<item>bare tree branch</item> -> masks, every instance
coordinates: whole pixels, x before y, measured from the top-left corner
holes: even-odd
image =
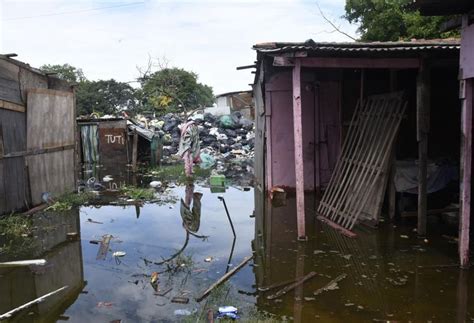
[[[334,29],[336,31],[355,41],[357,41],[357,39],[355,38],[343,31],[334,24],[331,20],[327,18],[321,9],[317,1],[316,4],[316,5],[318,9],[320,14],[324,20],[330,24]]]

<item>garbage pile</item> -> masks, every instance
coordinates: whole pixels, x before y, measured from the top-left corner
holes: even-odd
[[[195,114],[191,117],[195,122],[199,129],[201,152],[201,168],[208,168],[215,167],[218,172],[234,172],[237,174],[244,172],[248,172],[253,173],[253,166],[255,133],[254,132],[254,122],[242,116],[240,112],[236,111],[229,115],[217,116],[208,113],[202,114]],[[180,140],[180,130],[179,126],[185,122],[184,117],[176,114],[169,113],[157,120],[152,120],[145,126],[163,131],[163,163],[167,164],[175,162]],[[230,163],[234,167],[228,167]],[[228,174],[232,177],[233,174]]]

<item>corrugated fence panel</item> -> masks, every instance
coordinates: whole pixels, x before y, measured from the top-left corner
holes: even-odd
[[[43,192],[49,192],[56,196],[73,190],[75,185],[74,178],[74,152],[73,148],[68,150],[60,151],[37,155],[29,156],[27,158],[27,164],[29,169],[31,190],[32,194],[31,198],[34,205],[42,203],[41,196]]]
[[[27,116],[28,129],[27,130],[27,149],[36,149],[49,148],[75,144],[74,127],[75,122],[74,109],[74,97],[72,93],[45,89],[32,89],[28,91]]]
[[[0,128],[2,132],[4,150],[4,154],[8,154],[14,152],[20,152],[26,150],[26,114],[24,113],[11,111],[9,110],[0,109]]]
[[[21,209],[25,206],[26,202],[27,192],[26,177],[24,157],[18,157],[14,158],[3,159],[4,173],[4,188],[5,192],[6,208],[7,212],[13,210],[17,210]]]
[[[20,68],[17,66],[5,60],[0,59],[0,99],[20,104],[23,104],[20,88],[19,81],[19,76]]]

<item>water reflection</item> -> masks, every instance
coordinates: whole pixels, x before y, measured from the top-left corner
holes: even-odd
[[[36,239],[32,256],[47,260],[46,266],[35,266],[8,268],[0,268],[0,315],[64,286],[68,286],[68,288],[38,304],[20,312],[11,318],[10,322],[47,322],[56,321],[69,306],[74,303],[85,286],[81,245],[81,241],[67,241],[67,233],[75,232],[80,233],[79,210],[64,211],[60,218],[55,214],[47,212],[33,219],[33,226],[37,228],[34,233]]]
[[[205,320],[206,309],[224,305],[238,306],[244,321],[269,312],[273,321],[287,319],[297,322],[312,322],[318,319],[325,322],[408,321],[472,321],[473,303],[470,271],[461,271],[454,265],[457,259],[456,245],[442,237],[444,228],[433,222],[427,242],[417,239],[411,223],[383,224],[378,230],[359,228],[356,240],[348,238],[319,223],[311,213],[317,207],[311,196],[307,196],[307,242],[297,242],[296,237],[295,197],[288,196],[285,202],[274,205],[258,191],[245,190],[240,187],[231,187],[224,193],[215,194],[201,182],[189,182],[185,185],[167,188],[168,202],[119,206],[109,202],[117,198],[114,194],[103,196],[97,205],[55,214],[46,212],[42,217],[34,217],[35,226],[39,228],[35,255],[49,260],[47,267],[0,269],[0,309],[2,313],[65,285],[70,286],[65,292],[14,317],[12,321],[43,322],[69,318],[69,322],[106,322],[117,320],[139,322],[180,320],[173,312],[178,309],[197,310],[193,318]],[[204,290],[249,255],[255,252],[254,263],[241,269],[221,290],[214,291],[208,299],[199,303],[194,300]],[[314,271],[317,275],[283,293],[277,293]],[[109,235],[110,240],[103,257],[97,259],[100,241]],[[79,232],[80,241],[66,241],[66,233]],[[173,297],[189,298],[189,304],[171,303]],[[106,170],[96,176],[115,175],[118,181],[128,181]],[[155,285],[150,284],[155,272],[159,275]],[[125,255],[117,261],[114,251]]]
[[[254,245],[257,252],[255,272],[257,285],[260,289],[257,298],[258,310],[293,319],[297,322],[308,322],[317,319],[324,321],[425,321],[430,320],[451,321],[455,318],[460,322],[471,319],[474,306],[468,296],[472,287],[467,283],[472,273],[459,270],[456,264],[456,245],[448,243],[441,235],[443,230],[434,224],[432,237],[425,241],[417,239],[410,223],[384,224],[378,229],[358,228],[358,238],[351,239],[312,219],[307,217],[308,242],[296,242],[296,231],[295,198],[289,197],[285,205],[274,206],[260,194],[255,197],[257,214]],[[277,298],[269,297],[282,287],[267,291],[262,287],[273,286],[283,282],[296,281],[314,270],[319,275],[295,288],[292,292]],[[330,281],[341,275],[341,280],[329,289],[323,289]],[[315,209],[311,196],[306,196],[309,201],[308,213]]]

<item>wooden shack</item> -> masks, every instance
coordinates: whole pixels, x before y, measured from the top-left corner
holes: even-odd
[[[470,224],[472,216],[471,200],[472,190],[472,184],[471,180],[472,172],[472,131],[473,116],[472,116],[474,88],[474,25],[473,21],[474,3],[472,0],[452,0],[448,1],[430,0],[414,0],[414,7],[420,10],[422,15],[458,15],[445,26],[453,28],[461,28],[461,47],[459,65],[459,78],[460,82],[459,91],[459,97],[462,103],[462,119],[461,123],[462,139],[461,174],[460,189],[461,195],[460,199],[461,213],[459,231],[459,250],[461,266],[465,267],[469,267]]]
[[[258,189],[269,192],[276,186],[297,193],[298,238],[305,240],[305,214],[308,209],[305,200],[305,192],[316,192],[320,201],[318,213],[326,194],[333,194],[325,207],[332,213],[328,223],[341,230],[352,227],[357,217],[345,209],[357,206],[357,212],[370,215],[373,221],[377,223],[387,189],[390,216],[395,214],[394,197],[390,167],[396,159],[412,158],[417,169],[418,221],[418,234],[426,235],[427,195],[427,171],[430,158],[445,157],[459,161],[461,105],[457,97],[460,42],[456,39],[446,40],[417,40],[402,42],[386,42],[318,43],[311,40],[300,43],[266,43],[254,45],[257,55],[254,95],[256,106],[255,174]],[[372,116],[380,116],[394,98],[400,98],[400,107],[386,118],[395,124],[382,122],[374,123]],[[344,143],[354,127],[359,129],[357,142],[349,143],[350,150],[367,149],[358,151],[358,159],[346,158]],[[359,119],[354,119],[370,102],[378,102],[376,106],[364,110]],[[339,176],[340,165],[348,165]],[[377,132],[370,136],[370,128],[376,128]],[[375,162],[368,163],[367,155]],[[339,187],[345,188],[337,195]],[[364,174],[360,179],[355,174]]]
[[[129,164],[133,164],[135,169],[138,162],[147,163],[153,166],[159,165],[162,155],[161,150],[162,148],[161,137],[158,133],[150,129],[142,127],[127,119],[119,117],[120,118],[77,118],[78,129],[77,136],[79,138],[80,162],[84,164],[99,164],[111,166],[112,165],[119,167]]]
[[[75,101],[73,88],[66,82],[33,68],[26,64],[11,58],[11,55],[0,55],[0,214],[22,210],[42,203],[42,194],[46,192],[56,196],[75,189]]]

